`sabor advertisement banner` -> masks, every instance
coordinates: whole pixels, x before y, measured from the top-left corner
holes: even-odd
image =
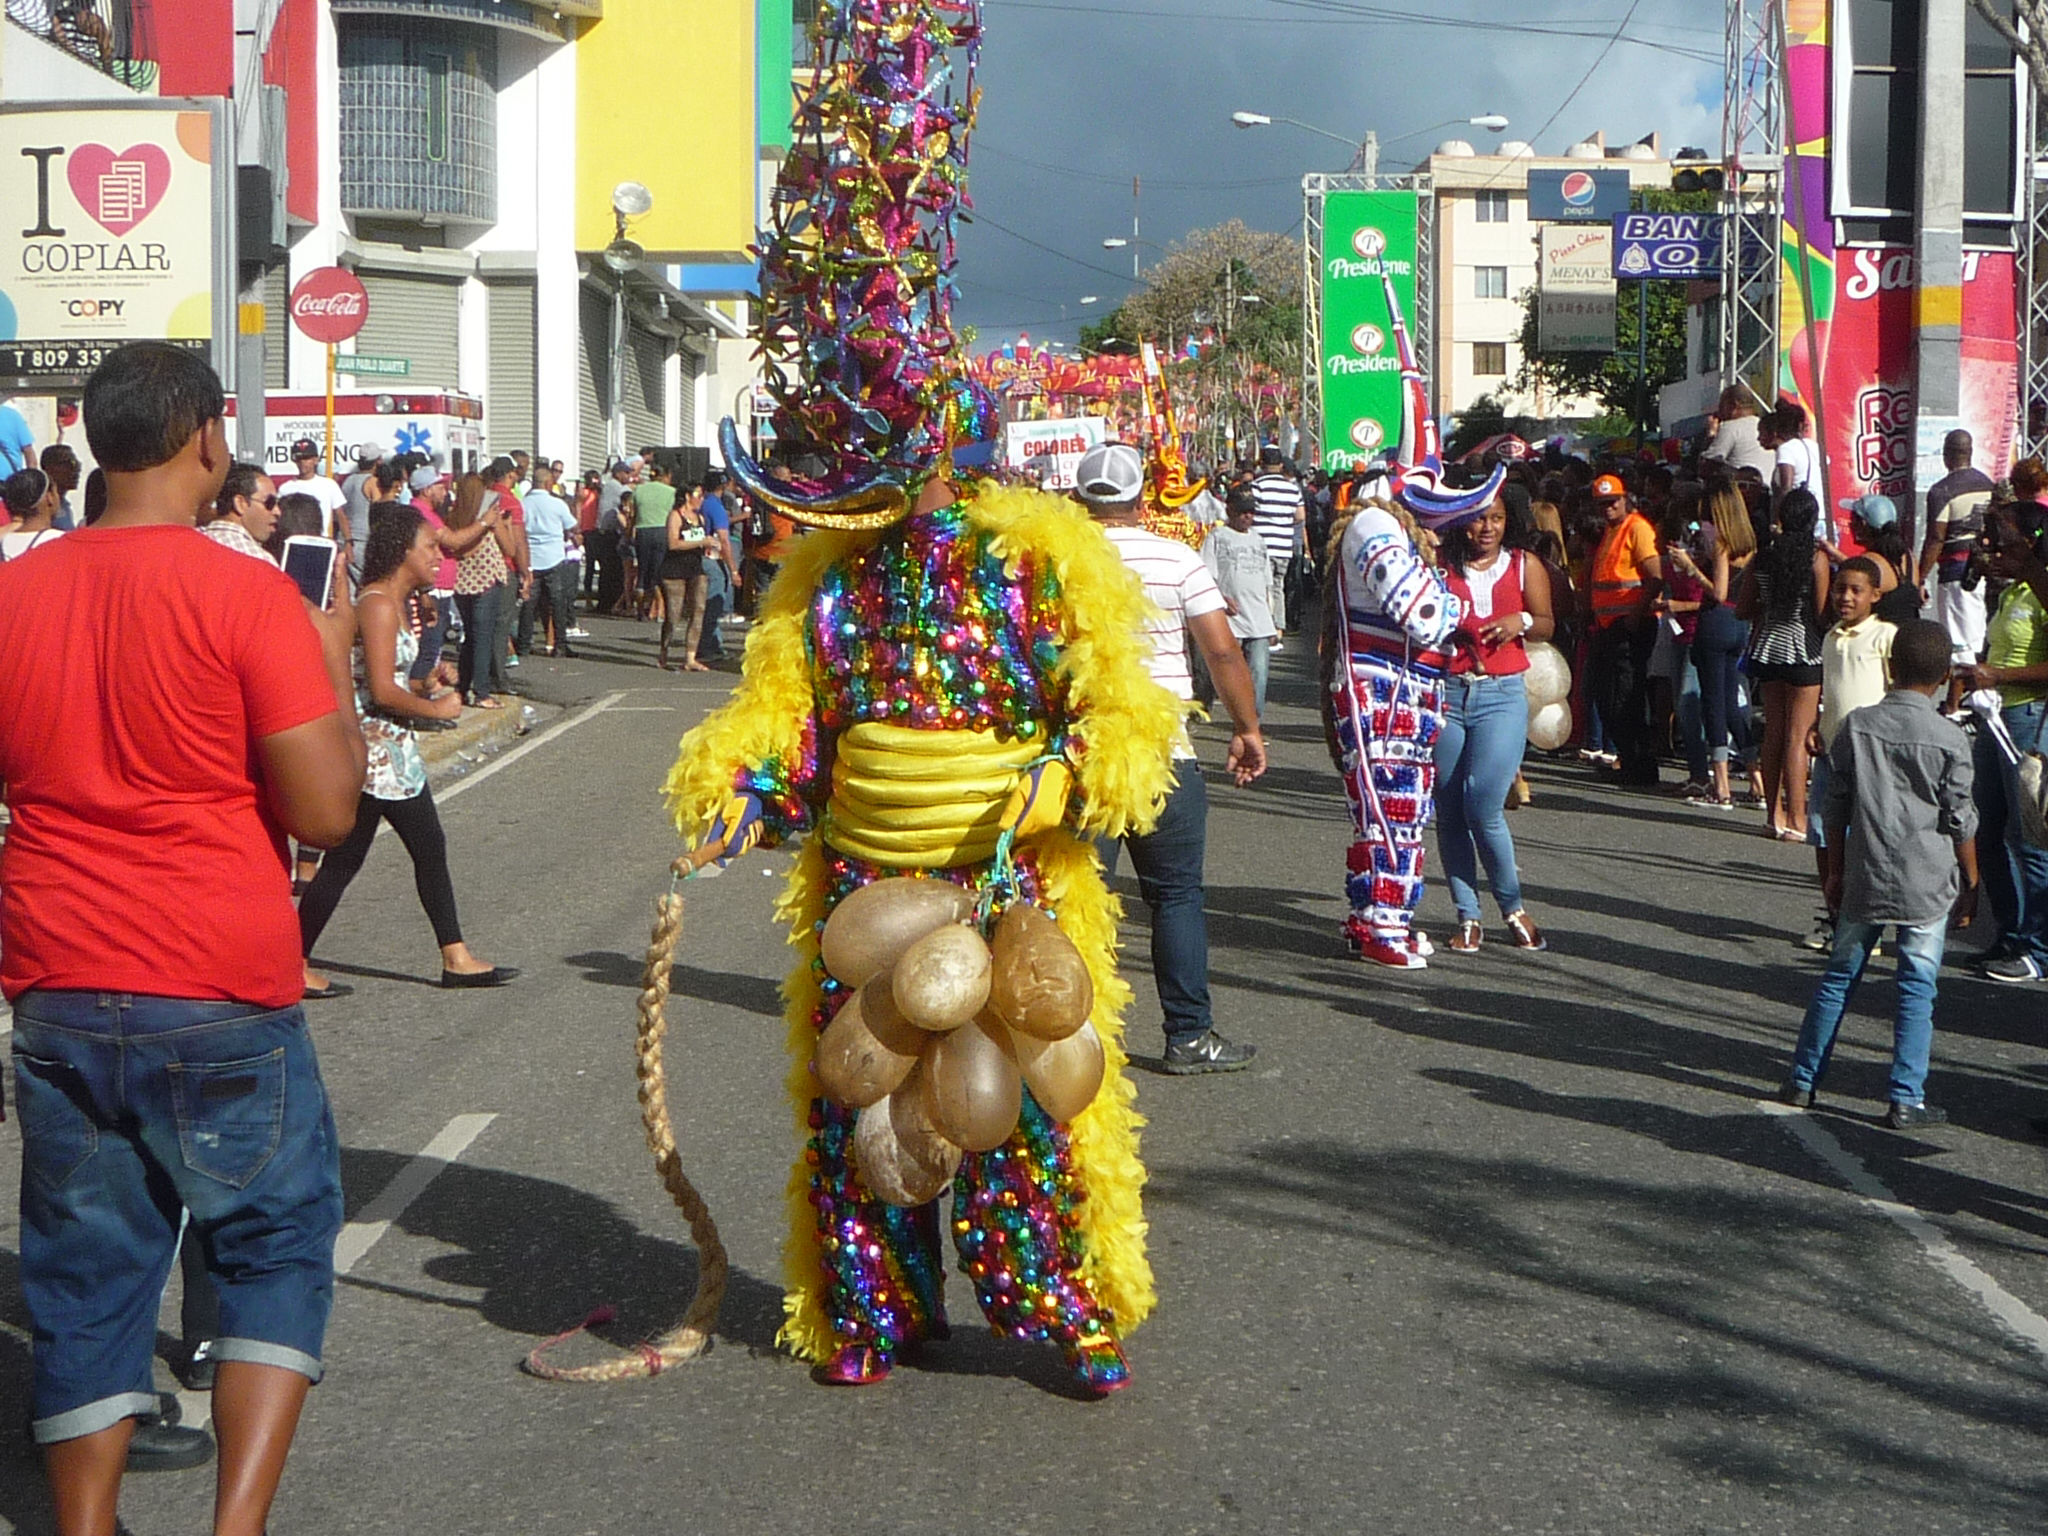
[[[0,111],[0,363],[0,381],[26,388],[81,380],[116,346],[136,340],[164,340],[206,349],[213,335],[215,303],[213,265],[217,169],[213,163],[213,119],[209,112],[168,103],[139,107],[12,107]]]
[[[1538,352],[1546,355],[1565,352],[1612,352],[1615,348],[1616,285],[1613,275],[1613,234],[1610,225],[1548,224],[1541,226],[1539,237]]]
[[[1402,399],[1401,370],[1381,275],[1390,278],[1411,338],[1430,320],[1416,314],[1417,194],[1412,191],[1347,191],[1327,193],[1323,205],[1322,288],[1322,350],[1319,362],[1323,426],[1322,463],[1333,474],[1366,464],[1398,438]]]
[[[1108,440],[1108,421],[1099,415],[1006,423],[1004,430],[1004,458],[1008,467],[1036,475],[1045,489],[1068,490],[1073,489],[1079,462],[1089,448]]]

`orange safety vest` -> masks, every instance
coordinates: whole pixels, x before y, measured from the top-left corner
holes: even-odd
[[[1608,529],[1601,539],[1593,561],[1591,598],[1595,627],[1602,627],[1632,615],[1638,605],[1642,583],[1638,567],[1628,554],[1633,524],[1649,525],[1638,512],[1632,511],[1620,523]]]

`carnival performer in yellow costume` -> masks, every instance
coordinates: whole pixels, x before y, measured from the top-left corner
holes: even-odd
[[[994,429],[989,402],[955,385],[948,306],[952,216],[963,194],[978,7],[938,0],[825,0],[815,25],[820,71],[800,106],[800,143],[785,168],[763,257],[763,326],[779,443],[811,475],[772,479],[744,451],[729,421],[722,440],[728,463],[747,490],[812,526],[787,557],[749,635],[742,682],[731,700],[686,737],[665,789],[684,836],[720,842],[728,856],[807,833],[780,908],[798,958],[785,987],[791,1061],[789,1087],[803,1153],[790,1178],[784,1342],[836,1384],[878,1381],[904,1347],[946,1335],[938,1202],[916,1203],[854,1149],[907,1090],[859,1109],[821,1089],[820,1038],[857,990],[826,967],[825,921],[852,892],[905,875],[970,892],[984,928],[1017,903],[1040,908],[1085,958],[1092,1038],[1100,1041],[1100,1088],[1055,1119],[1028,1085],[1001,1143],[953,1154],[951,1236],[989,1322],[1002,1334],[1056,1341],[1083,1389],[1108,1393],[1129,1380],[1119,1338],[1152,1310],[1132,1088],[1123,1071],[1120,1016],[1130,993],[1114,969],[1118,906],[1103,884],[1090,840],[1150,824],[1170,783],[1169,750],[1183,707],[1145,674],[1142,591],[1080,508],[1042,493],[986,484],[968,493],[941,470],[973,456]]]

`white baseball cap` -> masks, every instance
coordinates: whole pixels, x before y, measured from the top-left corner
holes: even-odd
[[[1082,500],[1096,505],[1113,505],[1135,500],[1142,492],[1144,484],[1144,465],[1137,449],[1127,444],[1111,442],[1097,445],[1084,453],[1076,473],[1076,490]]]

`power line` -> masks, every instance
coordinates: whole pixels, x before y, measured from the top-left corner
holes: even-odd
[[[986,226],[1005,234],[1027,245],[1090,271],[1126,282],[1133,281],[1130,274],[1107,268],[1071,255],[1002,224],[985,214],[977,211],[967,216],[969,225]]]
[[[1604,39],[1608,44],[1623,43],[1708,64],[1722,61],[1719,52],[1641,36],[1626,36],[1564,22],[1517,22],[1423,15],[1409,12],[1329,4],[1326,0],[1268,0],[1275,5],[1325,12],[1321,17],[1299,16],[1283,18],[1066,3],[1059,0],[1008,0],[1005,9],[1129,17],[1178,22],[1202,21],[1263,26],[1357,26],[1371,23],[1559,38]],[[1679,31],[1702,33],[1706,30],[1663,23]]]
[[[993,154],[998,158],[1068,178],[1116,186],[1127,186],[1131,178],[1126,175],[1086,171],[1032,159],[987,142],[985,135],[974,140],[974,153]],[[1147,189],[1202,191],[1237,191],[1298,184],[1301,176],[1295,175],[1220,182],[1200,181],[1159,177],[1144,172],[1142,179]]]
[[[1629,10],[1581,78],[1542,126],[1527,142],[1533,145],[1554,125],[1593,77],[1621,37],[1643,0],[1631,0]],[[1487,180],[1489,184],[1500,176],[1507,167],[1503,167]]]

